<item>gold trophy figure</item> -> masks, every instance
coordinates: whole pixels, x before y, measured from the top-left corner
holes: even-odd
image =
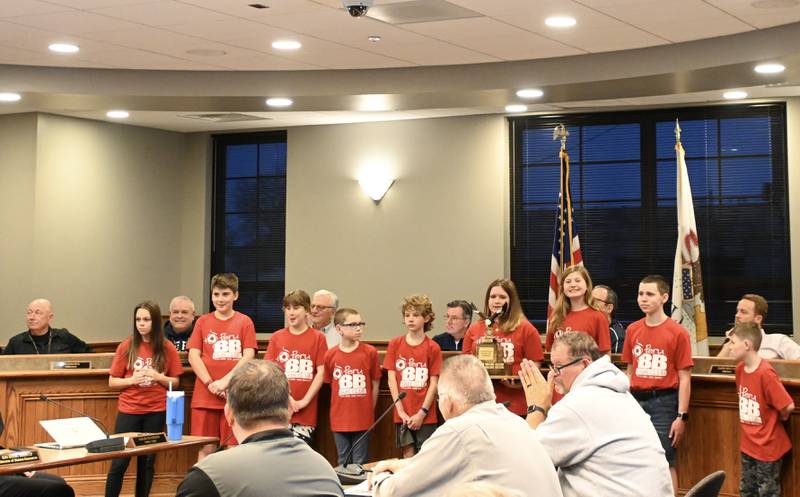
[[[486,330],[485,335],[480,338],[477,343],[475,355],[482,363],[490,376],[511,376],[511,364],[504,362],[504,351],[502,345],[494,334],[495,330],[494,325],[496,321],[504,312],[500,311],[490,318],[485,318]]]

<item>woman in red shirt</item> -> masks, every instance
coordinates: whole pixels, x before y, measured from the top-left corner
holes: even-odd
[[[118,413],[115,426],[115,433],[136,432],[163,432],[166,420],[166,392],[170,385],[177,386],[178,378],[183,369],[175,347],[164,337],[159,304],[146,300],[134,308],[134,323],[132,335],[118,346],[111,365],[109,383],[110,388],[120,390],[118,401]],[[155,455],[137,457],[135,497],[148,497],[153,480]],[[130,462],[130,458],[113,459],[106,483],[105,497],[119,497],[124,475]]]
[[[535,327],[524,316],[516,287],[510,279],[498,279],[490,283],[486,291],[483,315],[486,319],[494,317],[494,335],[503,348],[505,362],[511,365],[511,372],[514,377],[518,374],[522,359],[532,360],[539,366],[543,358],[540,335]],[[524,392],[516,380],[503,380],[495,383],[496,402],[510,402],[509,410],[521,416],[525,416],[527,409]],[[482,319],[470,326],[463,339],[463,353],[474,354],[478,340],[486,334],[486,320]]]
[[[595,340],[601,353],[606,354],[610,352],[610,323],[607,315],[596,308],[592,294],[592,280],[587,270],[582,266],[571,266],[562,273],[559,283],[559,292],[555,306],[548,322],[545,347],[547,351],[551,350],[554,340],[562,334],[575,331],[587,334]]]

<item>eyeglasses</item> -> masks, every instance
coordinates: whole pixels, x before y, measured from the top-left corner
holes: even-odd
[[[466,320],[469,318],[462,317],[446,316],[445,319],[445,321],[453,321],[462,320]]]
[[[566,364],[559,366],[550,365],[550,370],[553,372],[554,376],[560,376],[563,369],[567,368],[580,362],[583,360],[583,357],[580,357]]]
[[[609,304],[609,302],[608,301],[597,298],[594,298],[595,301],[604,303],[605,304]]]
[[[340,326],[351,328],[357,328],[361,327],[362,328],[366,326],[366,322],[354,322],[352,323],[341,323]]]
[[[313,304],[310,306],[311,310],[318,310],[333,309],[336,307],[330,306],[328,306],[320,305]]]

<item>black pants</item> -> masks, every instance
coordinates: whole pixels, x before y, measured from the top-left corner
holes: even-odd
[[[74,491],[60,476],[41,473],[37,473],[33,478],[17,475],[4,475],[0,476],[0,496],[5,497],[74,497]]]
[[[115,426],[115,433],[134,432],[163,432],[167,414],[163,411],[149,414],[132,414],[118,413]],[[155,454],[137,457],[137,472],[135,490],[135,497],[145,497],[149,496],[154,474]],[[130,463],[130,458],[123,458],[113,459],[106,483],[105,492],[105,497],[118,497],[121,491],[124,475]]]

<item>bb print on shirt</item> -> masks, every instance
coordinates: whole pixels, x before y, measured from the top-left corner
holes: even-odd
[[[429,372],[427,362],[422,362],[416,361],[413,357],[408,359],[402,356],[398,356],[395,365],[396,370],[401,372],[400,388],[407,389],[424,389],[427,387]]]
[[[152,369],[152,357],[144,358],[138,356],[134,362],[133,367],[134,375],[137,371],[148,368]],[[153,382],[151,378],[147,378],[140,384],[136,385],[137,387],[144,388],[152,386],[156,382]]]
[[[332,378],[338,383],[338,396],[342,398],[365,397],[367,394],[367,378],[362,369],[353,368],[348,365],[342,366],[335,363],[332,373]]]
[[[285,375],[289,381],[312,381],[314,374],[314,365],[310,355],[299,352],[295,350],[289,350],[283,347],[277,358],[278,362],[283,366]]]
[[[510,337],[500,337],[495,334],[495,340],[502,346],[503,352],[503,359],[504,363],[509,364],[513,364],[514,360],[514,344]]]
[[[762,420],[760,412],[760,404],[755,394],[750,393],[747,387],[740,386],[738,391],[739,399],[739,409],[740,421],[745,424],[758,425],[762,425]]]
[[[663,378],[667,376],[668,369],[668,360],[664,350],[653,346],[649,344],[644,345],[637,339],[635,344],[632,349],[632,354],[636,363],[635,373],[637,377],[646,378]]]
[[[218,334],[212,330],[210,330],[205,340],[205,342],[213,347],[212,360],[239,360],[242,356],[242,347],[240,337],[234,334],[227,334],[223,332]]]

